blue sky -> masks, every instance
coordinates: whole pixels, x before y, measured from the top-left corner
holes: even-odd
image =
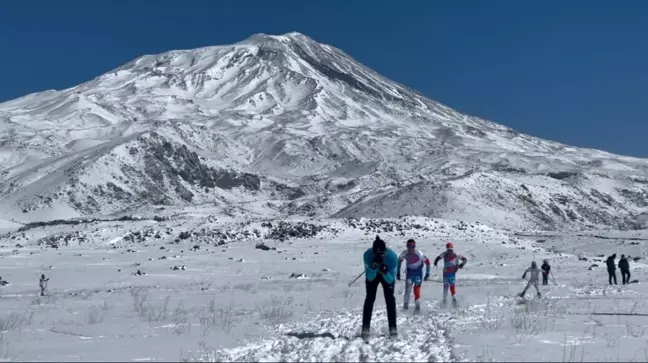
[[[252,1],[211,0],[207,1],[125,0],[103,1],[79,0],[35,1],[0,1],[0,102],[45,89],[61,89],[79,84],[144,54],[236,42],[256,33],[280,34],[297,30],[319,41],[336,46],[379,73],[418,90],[432,98],[466,113],[494,121],[531,135],[584,147],[598,148],[621,154],[648,157],[648,1],[638,0],[611,1],[585,0],[517,1],[511,0],[473,1],[340,1]]]

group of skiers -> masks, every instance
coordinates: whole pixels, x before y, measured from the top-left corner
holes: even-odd
[[[392,337],[397,335],[396,310],[396,302],[394,294],[395,282],[401,279],[401,270],[403,261],[406,262],[405,288],[403,309],[408,310],[412,290],[414,294],[415,313],[420,311],[420,299],[422,282],[428,280],[430,276],[430,261],[423,252],[417,249],[415,240],[409,239],[406,243],[406,249],[399,256],[392,250],[386,247],[386,243],[378,235],[373,242],[373,246],[366,251],[363,256],[365,271],[366,296],[363,310],[362,337],[366,338],[370,333],[370,324],[378,286],[382,285],[386,304],[389,332]],[[446,250],[436,257],[433,263],[435,268],[440,260],[444,260],[443,275],[443,295],[442,306],[446,306],[448,290],[451,292],[453,305],[457,306],[456,293],[456,273],[466,265],[467,259],[463,256],[455,254],[453,243],[446,243]]]
[[[621,255],[618,265],[622,275],[622,284],[629,284],[631,275],[629,262],[625,255]],[[612,285],[612,284],[617,285],[616,268],[615,260],[616,258],[616,253],[607,258],[606,262],[609,278],[609,284]]]
[[[420,301],[422,282],[429,280],[431,262],[421,250],[417,249],[415,240],[411,239],[407,240],[405,250],[399,255],[387,247],[385,242],[377,235],[372,247],[365,251],[363,258],[365,268],[364,272],[366,279],[366,296],[363,309],[362,338],[369,336],[372,313],[378,287],[382,285],[386,304],[389,330],[390,336],[397,336],[396,309],[396,302],[394,292],[396,280],[401,280],[401,269],[404,260],[406,264],[405,287],[403,310],[408,310],[411,296],[413,291],[415,312],[420,312]],[[446,243],[446,250],[436,257],[433,263],[435,268],[440,260],[444,260],[443,275],[443,298],[441,304],[442,308],[447,305],[448,289],[452,296],[453,306],[457,307],[456,292],[456,273],[466,265],[467,259],[463,256],[456,254],[452,243]],[[544,260],[540,268],[534,260],[531,265],[522,275],[523,280],[529,274],[528,284],[518,296],[523,298],[530,287],[534,287],[538,297],[542,296],[538,285],[540,274],[542,278],[542,285],[548,285],[550,276],[553,280],[553,275],[548,261]],[[623,284],[630,283],[629,259],[622,255],[618,265],[622,274]],[[615,253],[606,260],[609,276],[609,284],[617,284],[616,274]]]
[[[387,316],[390,336],[397,336],[396,303],[394,292],[396,280],[401,280],[401,269],[404,260],[406,265],[405,286],[403,309],[408,310],[412,291],[414,296],[414,312],[420,312],[420,300],[422,283],[430,278],[431,262],[421,250],[417,249],[415,240],[411,239],[407,240],[405,250],[399,255],[387,247],[385,242],[377,235],[372,247],[365,251],[363,256],[366,291],[366,296],[363,309],[362,331],[361,335],[364,339],[370,334],[371,319],[378,286],[382,286],[387,309]],[[466,265],[468,259],[463,256],[456,254],[452,243],[446,243],[446,250],[437,256],[432,264],[436,267],[439,261],[443,260],[443,296],[441,307],[447,306],[448,290],[451,294],[453,306],[457,307],[456,290],[456,273]],[[523,297],[531,286],[535,287],[538,297],[542,297],[538,285],[540,275],[542,275],[542,284],[547,286],[551,272],[551,267],[545,259],[540,269],[534,260],[529,268],[525,271],[522,277],[524,280],[529,273],[529,279],[525,288],[518,296]]]

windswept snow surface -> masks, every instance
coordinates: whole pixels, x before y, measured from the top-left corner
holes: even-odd
[[[102,361],[553,361],[644,360],[648,314],[643,260],[630,262],[637,284],[609,286],[599,251],[643,257],[647,251],[642,238],[648,238],[648,232],[596,232],[578,237],[584,252],[578,255],[571,253],[567,235],[518,236],[477,223],[420,218],[387,219],[279,221],[218,216],[205,208],[109,220],[55,222],[48,225],[26,225],[3,235],[0,241],[0,276],[10,284],[0,287],[0,358],[9,360]],[[419,248],[433,259],[452,240],[457,251],[467,257],[470,263],[458,274],[458,308],[440,308],[440,269],[433,268],[431,280],[423,283],[421,315],[402,310],[403,281],[397,283],[399,338],[391,340],[381,336],[387,328],[384,301],[379,292],[372,321],[373,336],[367,344],[359,339],[364,293],[363,279],[348,285],[362,270],[362,254],[369,246],[378,233],[399,253],[408,237],[416,238]],[[541,286],[545,298],[535,300],[532,290],[525,305],[513,296],[525,286],[521,276],[532,260],[539,261],[550,260],[557,285]],[[38,278],[44,272],[50,279],[48,296],[38,297]],[[267,249],[256,248],[262,241]]]

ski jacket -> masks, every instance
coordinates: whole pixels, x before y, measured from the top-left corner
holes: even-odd
[[[544,275],[549,275],[551,268],[549,264],[545,263],[543,263],[543,265],[541,267],[542,270]]]
[[[625,271],[629,271],[629,261],[625,258],[621,258],[619,261],[618,266],[620,270]]]
[[[371,266],[374,262],[375,254],[372,247],[370,248],[364,253],[363,258],[365,269],[365,275],[367,280],[372,281],[377,277],[379,273],[382,274],[384,280],[390,284],[395,282],[396,278],[398,259],[398,255],[391,249],[387,248],[382,263],[387,266],[387,272],[380,272],[380,262],[376,268]]]
[[[606,264],[609,271],[614,271],[616,268],[615,264],[614,259],[611,255],[606,261]]]
[[[467,259],[463,256],[457,254],[452,250],[448,250],[441,253],[434,261],[435,267],[442,258],[444,262],[443,275],[446,276],[454,275],[458,269],[463,267],[467,263]],[[456,261],[460,260],[463,262],[459,265]]]
[[[529,281],[530,283],[537,282],[538,282],[538,278],[541,271],[539,268],[535,267],[536,268],[530,267],[524,272],[523,277],[524,278],[525,278],[527,273],[530,273]]]
[[[49,280],[49,278],[45,278],[47,279],[40,279],[39,281],[39,285],[41,289],[45,289],[47,287],[47,283]]]
[[[414,252],[409,252],[406,248],[400,255],[398,261],[397,272],[401,271],[402,262],[406,261],[406,269],[422,273],[423,267],[425,264],[426,268],[426,275],[430,275],[430,261],[421,250],[415,249]]]

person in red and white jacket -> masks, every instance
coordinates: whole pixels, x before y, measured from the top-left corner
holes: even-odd
[[[464,267],[468,260],[463,256],[459,255],[454,252],[454,247],[452,243],[446,243],[446,251],[442,252],[434,261],[434,266],[436,267],[438,263],[442,258],[444,262],[443,275],[443,297],[442,306],[446,306],[448,289],[450,290],[452,297],[454,306],[457,307],[456,292],[456,272]],[[458,261],[462,261],[459,265]]]
[[[404,303],[403,307],[406,311],[409,306],[409,302],[412,291],[414,292],[415,312],[420,312],[420,304],[421,288],[423,280],[428,280],[430,275],[430,261],[423,252],[417,249],[415,240],[409,239],[406,243],[407,249],[401,253],[398,260],[397,275],[397,280],[401,280],[401,275],[400,275],[402,262],[406,260],[406,287],[404,295]],[[425,277],[423,274],[423,266],[426,266]]]

